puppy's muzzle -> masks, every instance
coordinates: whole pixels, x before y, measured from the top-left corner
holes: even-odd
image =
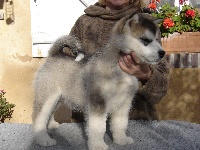
[[[162,59],[165,55],[165,51],[161,50],[159,50],[158,53],[160,59]]]

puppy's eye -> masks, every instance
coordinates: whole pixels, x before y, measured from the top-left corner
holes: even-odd
[[[146,46],[152,42],[152,40],[145,37],[142,37],[140,38],[142,43]]]

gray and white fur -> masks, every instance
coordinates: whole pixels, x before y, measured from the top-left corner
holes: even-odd
[[[80,61],[75,63],[74,59],[66,58],[60,51],[62,48],[63,43],[53,45],[46,61],[39,70],[35,82],[35,96],[33,112],[33,123],[35,140],[39,145],[46,146],[51,146],[56,144],[56,141],[48,135],[47,129],[57,127],[58,123],[54,121],[53,113],[61,100],[64,100],[66,104],[74,108],[83,109],[87,126],[88,146],[89,150],[107,150],[108,146],[104,141],[104,136],[106,129],[106,121],[109,114],[110,120],[113,142],[121,145],[132,144],[134,140],[126,135],[126,131],[128,123],[128,117],[131,104],[138,87],[138,80],[133,76],[127,74],[120,69],[118,62],[121,52],[129,54],[134,51],[142,63],[155,64],[159,62],[164,56],[164,52],[160,44],[156,41],[157,31],[157,26],[149,15],[145,14],[135,14],[135,15],[123,18],[114,27],[111,38],[106,47],[102,49],[102,53],[93,56],[84,66]],[[65,41],[67,45],[76,45],[71,49],[81,50],[81,43],[76,38],[69,36],[65,36],[54,43]]]

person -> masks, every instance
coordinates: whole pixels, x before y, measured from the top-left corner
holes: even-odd
[[[118,20],[125,16],[130,15],[137,12],[141,12],[144,4],[141,0],[100,0],[93,5],[92,5],[85,9],[85,14],[79,17],[72,28],[69,34],[78,37],[82,43],[82,47],[85,51],[85,54],[87,58],[91,57],[92,55],[106,45],[111,35],[112,29]],[[131,54],[122,54],[119,60],[119,65],[122,71],[123,71],[138,78],[140,85],[138,92],[137,92],[133,102],[133,106],[130,112],[130,119],[159,120],[158,115],[155,108],[155,104],[159,103],[166,94],[168,86],[168,82],[169,66],[165,58],[159,64],[155,65],[146,65],[142,64],[133,51]],[[72,116],[75,116],[72,118],[79,121],[83,119],[79,113],[73,112]],[[161,41],[160,36],[158,39],[159,43]]]

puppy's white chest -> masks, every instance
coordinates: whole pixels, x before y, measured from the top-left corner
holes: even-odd
[[[120,73],[115,75],[113,78],[109,79],[108,79],[104,82],[104,86],[102,88],[102,92],[103,92],[106,99],[107,109],[108,111],[112,111],[113,109],[117,109],[122,104],[126,101],[128,100],[129,101],[133,99],[134,95],[138,88],[138,82],[136,78],[127,74],[123,73],[121,73],[122,71],[120,70]]]

